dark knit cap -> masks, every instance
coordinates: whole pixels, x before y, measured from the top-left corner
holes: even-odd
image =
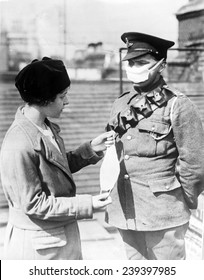
[[[49,102],[54,100],[57,94],[58,94],[66,88],[70,86],[70,80],[68,74],[64,65],[62,61],[53,59],[45,57],[40,61],[36,59],[34,60],[19,72],[15,79],[15,84],[23,100],[28,103],[33,104],[39,104],[43,105]]]

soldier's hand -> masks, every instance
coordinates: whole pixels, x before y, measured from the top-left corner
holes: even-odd
[[[91,141],[91,145],[93,150],[96,152],[98,152],[106,150],[106,148],[114,144],[115,142],[115,132],[113,131],[108,131],[98,136]]]
[[[104,207],[111,203],[112,203],[111,197],[109,196],[109,192],[105,192],[107,193],[100,194],[92,197],[93,209],[96,210]]]

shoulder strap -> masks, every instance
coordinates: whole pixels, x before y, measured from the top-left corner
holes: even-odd
[[[128,91],[123,93],[117,98],[120,98],[124,96],[125,95],[130,93],[130,91]]]
[[[173,117],[173,111],[175,103],[178,98],[178,96],[175,96],[173,101],[172,102],[170,111],[170,115],[171,127],[172,129]]]
[[[170,115],[171,125],[173,121],[173,111],[175,104],[175,103],[179,96],[183,96],[184,94],[177,89],[169,87],[170,86],[164,85],[163,87],[168,90],[171,91],[174,95],[173,99],[174,98],[172,102],[170,111]]]

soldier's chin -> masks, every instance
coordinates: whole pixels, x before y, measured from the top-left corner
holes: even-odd
[[[141,87],[148,86],[150,82],[148,80],[144,81],[135,83],[134,81],[134,86],[139,87]]]

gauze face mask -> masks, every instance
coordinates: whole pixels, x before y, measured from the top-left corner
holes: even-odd
[[[164,60],[164,57],[163,59],[157,62],[153,67],[149,69],[149,64],[146,64],[142,66],[138,67],[139,66],[134,66],[130,67],[129,64],[127,64],[125,70],[126,70],[127,78],[131,81],[135,83],[139,83],[144,82],[148,80],[150,75],[155,71],[158,71],[158,69]]]

